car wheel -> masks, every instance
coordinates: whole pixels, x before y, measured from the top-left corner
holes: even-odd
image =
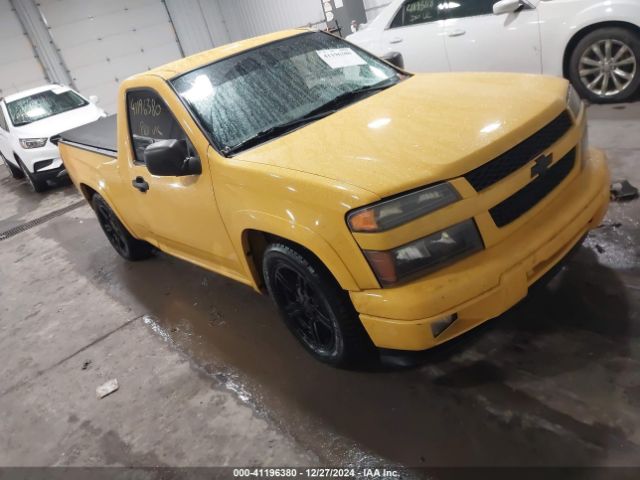
[[[616,27],[598,29],[585,36],[577,45],[572,53],[570,61],[570,79],[582,97],[596,103],[617,102],[627,101],[637,92],[640,85],[640,37],[627,29]]]
[[[346,292],[342,290],[328,270],[310,254],[294,247],[279,243],[275,243],[267,247],[263,257],[263,272],[267,288],[288,328],[307,351],[320,361],[339,367],[346,367],[358,365],[377,359],[376,350],[365,330]]]
[[[8,170],[13,179],[20,179],[24,177],[24,174],[21,169],[17,167],[12,164],[1,154],[0,155],[2,158],[4,164]]]
[[[131,261],[137,261],[147,259],[153,255],[153,247],[148,243],[137,239],[132,236],[103,198],[99,195],[95,194],[92,199],[91,204],[96,214],[101,227],[114,249],[124,258]]]
[[[46,181],[41,180],[34,176],[20,160],[19,163],[27,183],[32,191],[37,193],[41,193],[45,191],[47,187]]]

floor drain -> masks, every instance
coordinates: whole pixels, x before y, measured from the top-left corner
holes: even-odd
[[[48,221],[71,211],[87,203],[84,199],[65,207],[57,210],[43,216],[30,221],[0,233],[0,241],[5,240],[14,236],[44,223]]]

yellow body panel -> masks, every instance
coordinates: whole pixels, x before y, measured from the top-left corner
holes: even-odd
[[[345,108],[321,120],[229,159],[214,150],[167,82],[176,75],[261,44],[302,33],[292,30],[215,49],[133,77],[122,84],[120,93],[117,160],[61,143],[60,151],[72,179],[83,192],[96,191],[105,198],[131,233],[171,254],[262,290],[259,268],[247,239],[252,230],[278,236],[305,247],[319,258],[349,294],[373,342],[380,347],[414,350],[432,347],[504,312],[525,296],[529,286],[553,266],[604,216],[608,202],[608,172],[604,156],[596,150],[581,151],[586,121],[582,112],[572,129],[547,151],[556,161],[574,148],[579,149],[577,165],[561,185],[526,214],[504,228],[495,227],[488,210],[531,182],[530,164],[478,194],[462,175],[506,152],[544,127],[566,109],[567,81],[558,78],[505,74],[442,74],[416,75],[391,88]],[[138,88],[152,89],[162,97],[187,134],[203,163],[201,176],[155,178],[133,159],[126,118],[126,91]],[[476,221],[486,249],[450,266],[394,288],[381,288],[361,249],[389,250],[470,218]],[[352,234],[344,221],[348,211],[406,191],[449,179],[463,200],[386,233]],[[429,326],[443,316],[456,313],[459,319],[436,339]],[[152,187],[145,195],[131,187],[131,180],[142,175]]]

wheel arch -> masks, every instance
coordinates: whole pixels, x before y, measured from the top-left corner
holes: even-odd
[[[126,216],[122,215],[121,213],[110,199],[108,193],[105,189],[95,188],[87,183],[81,182],[78,185],[79,190],[93,210],[92,200],[95,195],[100,195],[115,214],[119,221],[124,225],[127,230],[134,238],[139,239],[134,233],[129,222],[127,221]]]
[[[604,28],[610,28],[614,27],[627,29],[634,33],[640,37],[640,26],[626,21],[612,21],[614,20],[594,23],[584,27],[574,34],[569,41],[565,50],[563,58],[563,76],[566,78],[570,78],[570,63],[573,52],[581,40],[587,35],[597,30]]]
[[[14,150],[13,155],[13,157],[16,163],[20,168],[21,166],[22,161],[21,159]]]
[[[291,236],[276,229],[266,229],[246,228],[241,235],[243,254],[242,258],[257,290],[264,292],[265,286],[262,268],[262,262],[264,253],[269,244],[277,242],[293,247],[302,253],[311,257],[321,264],[332,276],[343,290],[360,290],[346,266],[337,254],[321,237],[310,230],[304,229],[304,234],[300,236],[300,230],[294,241]]]
[[[98,193],[97,191],[88,185],[84,183],[80,183],[79,185],[79,189],[81,193],[87,202],[91,205],[92,200],[94,195]]]

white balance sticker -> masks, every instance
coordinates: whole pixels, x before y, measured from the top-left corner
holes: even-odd
[[[350,48],[340,48],[338,49],[333,49],[317,50],[316,52],[323,61],[328,64],[331,68],[335,69],[366,64],[366,61]]]

